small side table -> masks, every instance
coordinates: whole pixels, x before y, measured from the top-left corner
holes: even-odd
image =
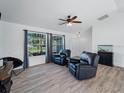
[[[75,57],[71,57],[71,59],[80,60],[80,57],[78,56],[73,56]]]
[[[67,66],[67,68],[70,61],[71,60],[73,60],[73,63],[79,63],[80,61],[80,57],[78,56],[73,56],[75,57],[67,58],[68,61]]]

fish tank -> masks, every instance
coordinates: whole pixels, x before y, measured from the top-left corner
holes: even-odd
[[[113,52],[113,45],[98,45],[97,47],[97,51],[100,52]]]

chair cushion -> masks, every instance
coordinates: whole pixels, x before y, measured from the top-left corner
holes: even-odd
[[[94,63],[94,59],[96,55],[95,53],[85,52],[88,56],[89,58],[89,64],[93,65]]]
[[[71,51],[68,49],[62,49],[64,50],[60,50],[59,55],[65,55],[66,57],[70,57],[70,55]]]
[[[80,56],[80,61],[81,63],[85,63],[90,64],[91,60],[87,54],[86,53],[82,53]]]
[[[87,62],[88,64],[93,65],[94,59],[96,55],[95,53],[85,52],[83,52],[80,57],[80,61],[83,61],[83,63]]]

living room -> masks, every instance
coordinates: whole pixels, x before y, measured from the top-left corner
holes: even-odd
[[[121,0],[97,0],[89,1],[91,0],[84,1],[80,0],[76,1],[66,0],[63,1],[57,0],[50,1],[46,0],[20,0],[22,1],[15,0],[11,1],[7,0],[1,0],[0,3],[0,53],[0,59],[7,57],[11,57],[19,59],[21,65],[16,68],[13,60],[13,70],[10,65],[12,71],[11,80],[13,82],[9,88],[6,88],[6,85],[0,85],[0,93],[63,93],[83,93],[81,92],[90,93],[123,93],[124,89],[123,90],[124,80],[123,81],[124,73],[123,75],[124,68],[124,38],[123,33],[124,25],[123,27],[124,13],[124,2]],[[4,65],[4,60],[0,61],[1,69],[3,69]],[[83,68],[75,72],[75,66],[78,66]],[[86,65],[91,63],[95,68],[95,69],[88,66]],[[76,62],[81,63],[81,66],[78,64],[73,63]],[[70,56],[65,58],[66,53]],[[95,56],[94,59],[91,58],[91,55]],[[88,61],[89,63],[84,63],[84,58],[86,62]],[[17,66],[18,62],[14,62]],[[1,70],[2,74],[5,70]],[[11,63],[12,60],[7,60]],[[97,63],[92,63],[92,60]],[[2,77],[0,74],[0,78],[4,79]],[[100,63],[99,65],[96,60]],[[103,55],[105,57],[102,59]],[[83,63],[81,62],[83,58]],[[78,71],[79,73],[75,75]],[[0,84],[2,82],[0,79]],[[68,53],[69,49],[69,54]]]

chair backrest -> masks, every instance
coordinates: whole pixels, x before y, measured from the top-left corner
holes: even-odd
[[[61,55],[65,55],[66,57],[70,57],[71,55],[71,50],[67,49],[62,49],[64,50],[61,50],[59,54]]]
[[[97,67],[98,65],[100,56],[97,54],[94,59],[94,63],[93,66]]]
[[[9,61],[13,61],[13,68],[15,68],[22,65],[23,63],[20,59],[12,57],[4,57],[0,59],[4,61],[2,62],[5,63]]]
[[[99,59],[99,56],[95,53],[86,52],[82,52],[81,57],[80,55],[80,60],[83,61],[89,62],[87,63],[93,66],[97,67]]]

